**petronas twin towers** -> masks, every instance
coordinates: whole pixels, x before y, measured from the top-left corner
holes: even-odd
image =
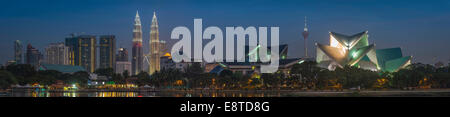
[[[154,11],[151,25],[150,38],[149,44],[150,46],[149,54],[145,55],[143,54],[142,33],[142,28],[139,13],[137,12],[136,14],[133,31],[133,37],[132,58],[132,73],[135,75],[143,71],[144,59],[146,60],[149,65],[148,74],[152,74],[156,71],[160,71],[160,55],[161,57],[160,48],[159,33],[158,28],[158,24],[156,14]],[[149,56],[150,60],[147,59]]]

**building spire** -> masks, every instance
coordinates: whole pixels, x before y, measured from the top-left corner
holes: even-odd
[[[157,26],[157,21],[156,12],[154,10],[153,14],[152,23],[156,23]]]
[[[141,25],[141,23],[139,13],[140,12],[136,11],[135,21],[135,25]]]
[[[137,9],[136,13],[136,17],[139,17],[139,13]]]
[[[133,36],[133,42],[140,41],[138,42],[142,42],[142,33],[141,22],[140,18],[139,13],[140,12],[136,11],[135,21],[134,21]]]
[[[150,28],[153,29],[158,30],[158,23],[156,15],[156,13],[154,10],[153,15],[151,27],[157,27],[155,28]]]
[[[308,31],[307,24],[307,17],[305,16],[304,24],[305,22],[304,27],[304,31]]]

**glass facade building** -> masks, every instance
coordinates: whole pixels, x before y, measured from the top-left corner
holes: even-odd
[[[143,54],[142,35],[142,28],[139,14],[137,11],[135,18],[133,32],[133,40],[132,51],[132,72],[130,72],[134,75],[136,75],[142,71],[143,71],[143,61],[144,63]]]
[[[99,67],[102,68],[115,68],[115,36],[113,35],[102,35],[104,36],[100,36],[99,46],[100,54],[100,59],[99,63],[100,63]]]
[[[70,50],[69,51],[69,64],[71,65],[84,67],[88,72],[94,72],[96,68],[96,37],[91,35],[84,35],[76,36],[72,35],[72,37],[70,37],[66,38],[66,46],[68,46]]]
[[[46,64],[52,64],[65,65],[69,65],[69,47],[65,46],[65,44],[63,43],[51,43],[46,49],[45,47],[46,52],[45,53],[46,57],[45,55]]]
[[[16,40],[15,42],[14,40],[14,59],[17,64],[22,64],[23,58],[23,48],[22,44],[20,40]]]

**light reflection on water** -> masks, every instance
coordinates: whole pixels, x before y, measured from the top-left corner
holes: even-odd
[[[149,92],[144,91],[138,92],[122,92],[118,91],[114,92],[107,92],[95,91],[91,92],[75,91],[58,92],[38,91],[18,91],[7,93],[1,93],[0,97],[304,97],[302,96],[309,97],[351,97],[355,96],[359,97],[364,96],[370,96],[374,97],[385,96],[392,96],[396,97],[400,96],[439,97],[450,97],[450,90],[437,90],[415,91],[405,91],[399,90],[397,91],[366,91],[357,93],[348,91],[346,92],[336,92],[332,91],[330,92],[326,91],[322,92],[320,91],[316,92],[300,91],[171,91]]]
[[[30,92],[14,92],[9,96],[14,97],[279,97],[281,96],[280,92],[242,92],[238,91],[224,92],[187,92],[183,91],[169,92],[78,92],[74,91],[68,92],[42,92],[44,91],[38,92],[32,91]]]

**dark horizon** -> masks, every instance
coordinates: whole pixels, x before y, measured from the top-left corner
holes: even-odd
[[[308,41],[309,55],[315,56],[315,42],[327,44],[329,40],[329,31],[352,35],[367,30],[369,31],[369,42],[376,44],[377,49],[396,47],[401,47],[405,56],[413,56],[413,62],[419,62],[433,64],[439,61],[446,63],[450,61],[449,46],[450,40],[447,35],[450,28],[450,1],[438,0],[432,2],[426,1],[390,1],[386,0],[368,1],[274,1],[270,0],[254,1],[208,1],[204,0],[190,1],[164,1],[114,0],[70,0],[60,1],[44,0],[40,1],[26,0],[17,0],[13,1],[5,1],[0,7],[0,39],[1,43],[0,51],[3,55],[0,59],[0,65],[9,60],[13,60],[14,40],[21,40],[26,53],[25,47],[29,42],[43,53],[46,46],[51,43],[64,42],[65,37],[72,33],[78,33],[83,32],[94,35],[117,35],[116,48],[124,47],[131,52],[133,22],[136,11],[140,12],[143,30],[144,52],[148,53],[148,46],[151,18],[155,10],[159,23],[160,40],[167,40],[169,46],[174,43],[169,37],[172,29],[178,26],[185,26],[193,30],[193,18],[203,18],[203,28],[211,26],[219,26],[222,30],[227,26],[241,26],[245,27],[252,26],[280,26],[280,43],[289,45],[289,57],[302,57],[304,53],[301,33],[304,27],[304,17],[308,16],[308,26],[310,34]]]

